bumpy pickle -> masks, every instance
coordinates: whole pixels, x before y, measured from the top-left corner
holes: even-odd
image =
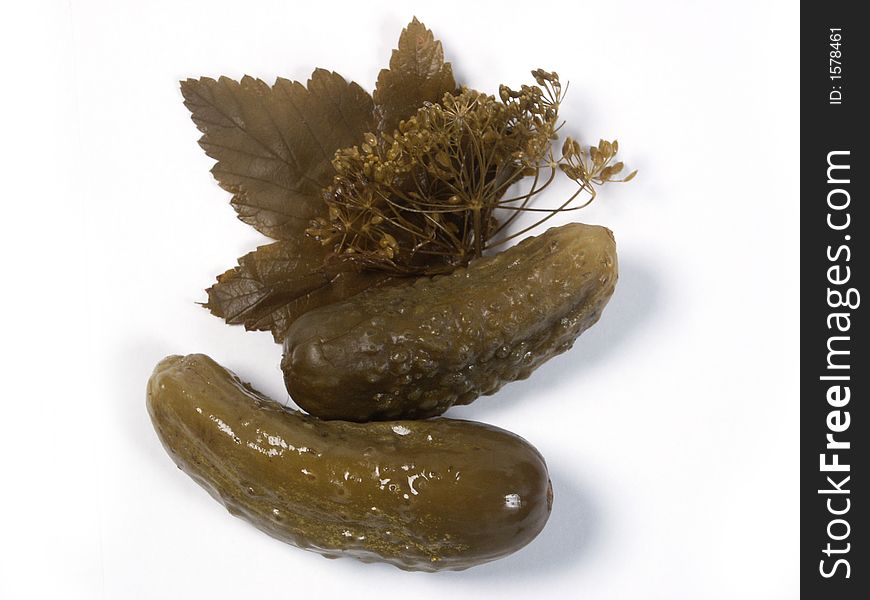
[[[368,290],[347,300],[307,312],[292,325],[285,340],[282,364],[286,386],[294,401],[308,412],[321,418],[360,421],[402,418],[422,418],[441,414],[454,404],[468,404],[481,395],[494,394],[504,383],[525,378],[544,361],[570,348],[577,337],[598,320],[616,285],[617,261],[613,232],[603,227],[575,223],[551,229],[495,256],[480,258],[449,275],[424,278],[388,289]]]
[[[551,509],[552,493],[544,460],[534,448],[518,436],[491,426],[459,420],[399,421],[364,424],[319,420],[286,408],[264,397],[205,355],[169,356],[156,366],[147,388],[147,406],[157,433],[175,463],[235,515],[278,539],[329,557],[352,556],[365,562],[384,561],[410,571],[460,570],[508,555],[530,542],[544,527]]]

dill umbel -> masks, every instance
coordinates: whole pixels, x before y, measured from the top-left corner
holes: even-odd
[[[624,164],[614,160],[619,143],[601,140],[598,145],[585,148],[568,136],[557,158],[552,145],[560,128],[559,109],[564,93],[556,72],[531,71],[537,85],[523,85],[518,91],[501,85],[498,98],[464,87],[457,94],[445,93],[440,103],[427,103],[391,133],[367,133],[363,144],[338,150],[332,162],[336,172],[332,185],[323,190],[329,216],[314,219],[306,233],[332,248],[336,259],[354,262],[359,266],[401,275],[431,274],[450,271],[481,255],[484,251],[523,234],[560,212],[584,207],[596,197],[595,185],[632,179],[635,173],[618,180]],[[533,208],[530,202],[552,183],[559,172],[578,183],[577,191],[555,208]],[[533,225],[495,239],[523,211],[541,212],[543,216]],[[526,178],[530,183],[516,194],[507,194],[512,185]],[[589,197],[581,205],[569,206],[584,193]]]

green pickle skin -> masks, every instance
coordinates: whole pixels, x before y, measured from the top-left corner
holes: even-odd
[[[406,570],[461,570],[508,555],[529,543],[543,528],[551,511],[552,493],[545,461],[537,450],[517,435],[488,425],[458,420],[395,421],[363,424],[339,421],[322,421],[284,407],[263,396],[205,355],[169,356],[157,365],[147,385],[147,407],[158,436],[176,464],[232,513],[275,538],[329,557],[350,556],[366,562],[387,562]]]
[[[319,418],[358,421],[404,418],[424,418],[441,414],[454,404],[468,404],[480,396],[494,394],[504,383],[525,378],[540,364],[570,348],[581,333],[596,323],[614,290],[618,274],[616,247],[612,232],[604,227],[573,223],[546,231],[494,256],[480,258],[448,275],[420,279],[408,284],[365,291],[349,299],[310,311],[293,323],[285,339],[282,365],[287,389],[296,404]]]

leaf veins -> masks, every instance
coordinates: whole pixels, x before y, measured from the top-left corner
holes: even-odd
[[[345,299],[375,285],[386,285],[390,279],[386,274],[372,271],[362,272],[335,269],[323,265],[323,248],[319,243],[306,237],[291,240],[284,240],[262,246],[240,258],[238,266],[217,277],[217,282],[207,290],[208,300],[204,306],[229,324],[242,324],[248,330],[270,330],[276,342],[282,342],[287,329],[294,320],[308,310]]]
[[[389,68],[380,71],[374,95],[375,111],[378,122],[378,131],[391,133],[397,128],[400,121],[412,115],[426,102],[438,103],[447,92],[454,93],[457,88],[450,63],[445,63],[441,41],[435,39],[433,33],[415,18],[401,33],[397,48],[392,51]]]
[[[349,83],[336,73],[317,68],[306,85],[280,78],[271,87],[263,81],[246,76],[239,83],[227,77],[191,79],[181,82],[181,90],[194,122],[203,134],[199,142],[206,154],[218,161],[211,171],[221,186],[233,194],[232,204],[239,214],[239,218],[268,236],[277,239],[303,238],[310,219],[325,214],[326,208],[321,197],[321,189],[331,183],[334,172],[331,161],[337,149],[361,143],[364,133],[374,128],[371,96],[355,83]]]

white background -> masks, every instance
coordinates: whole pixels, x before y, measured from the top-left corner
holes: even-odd
[[[0,440],[0,598],[34,598],[411,598],[784,599],[798,595],[798,3],[746,1],[570,2],[101,2],[5,2],[0,17],[3,195],[3,306],[4,388]],[[420,574],[347,560],[331,561],[276,542],[229,515],[175,467],[159,444],[144,410],[144,384],[155,362],[168,353],[206,352],[278,399],[286,400],[278,368],[280,351],[268,334],[228,327],[196,305],[212,278],[265,239],[236,219],[224,192],[214,183],[176,82],[191,75],[305,79],[315,65],[332,68],[370,88],[402,29],[414,13],[441,38],[459,79],[483,91],[527,82],[532,67],[555,69],[572,84],[562,112],[569,132],[587,141],[618,137],[626,163],[641,170],[634,183],[609,188],[576,218],[615,230],[622,272],[617,290],[600,323],[580,338],[574,349],[496,395],[448,413],[499,425],[527,437],[548,458],[556,499],[548,527],[530,546],[508,558],[461,573]],[[546,197],[554,202],[569,189],[553,187]]]

